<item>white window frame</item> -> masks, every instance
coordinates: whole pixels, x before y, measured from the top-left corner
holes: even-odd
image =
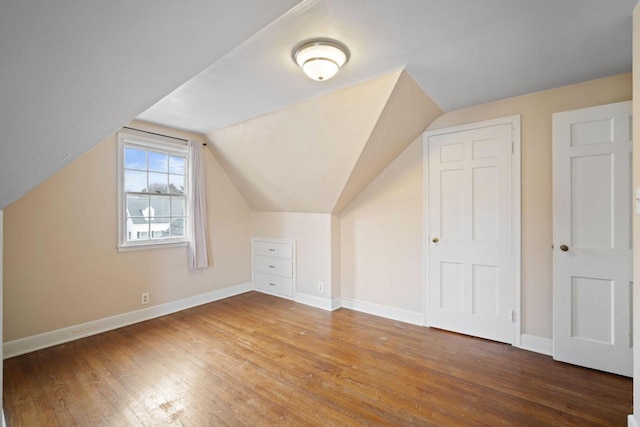
[[[150,137],[141,135],[137,132],[118,132],[118,159],[117,166],[118,214],[118,242],[117,247],[119,252],[187,246],[191,239],[192,201],[192,173],[189,158],[189,149],[186,143],[159,136]],[[186,214],[184,226],[185,236],[178,238],[153,239],[149,235],[149,240],[133,241],[127,241],[127,220],[124,184],[124,155],[125,147],[137,147],[146,149],[167,151],[171,154],[186,156],[185,167],[185,205]]]

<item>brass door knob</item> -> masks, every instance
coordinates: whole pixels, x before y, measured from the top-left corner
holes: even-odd
[[[560,248],[561,250],[566,252],[566,250],[567,252],[569,248],[568,246],[563,244],[563,245],[560,246]]]
[[[440,240],[436,237],[435,237],[432,239],[433,243],[436,243]]]

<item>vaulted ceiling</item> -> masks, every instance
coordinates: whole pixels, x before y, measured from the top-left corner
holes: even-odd
[[[135,117],[168,126],[206,133],[214,151],[254,209],[338,212],[378,173],[439,110],[447,111],[492,100],[631,71],[631,13],[638,0],[445,0],[242,0],[187,0],[179,2],[160,0],[81,2],[71,0],[32,2],[11,0],[0,3],[0,126],[3,138],[0,149],[0,210]],[[334,79],[321,83],[308,80],[290,58],[294,45],[312,37],[336,38],[351,49],[351,60]],[[299,179],[315,191],[320,174],[332,186],[313,201],[289,178],[301,171],[309,174]],[[260,182],[259,156],[289,170],[277,172],[270,186]],[[302,158],[303,147],[327,158],[322,170]],[[322,146],[299,142],[305,128],[315,129],[311,140]],[[419,120],[410,114],[412,106],[423,105],[424,116]],[[275,152],[263,153],[267,143],[285,159],[281,165]],[[308,111],[325,111],[323,122]],[[357,100],[344,95],[351,90],[358,93]],[[279,124],[280,129],[269,129],[269,120]],[[396,126],[407,116],[406,126]]]
[[[328,213],[341,211],[354,198],[410,143],[443,111],[426,95],[406,72],[398,71],[387,75],[229,127],[206,134],[208,144],[254,211],[283,211]]]
[[[79,1],[75,0],[33,1],[8,0],[0,2],[0,142],[0,209],[18,198],[194,76],[293,7],[300,0],[192,0],[184,1],[162,0],[141,0]]]

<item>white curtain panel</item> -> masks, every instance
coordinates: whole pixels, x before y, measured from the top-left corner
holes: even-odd
[[[206,200],[206,188],[204,164],[202,152],[202,142],[188,141],[189,149],[190,163],[192,170],[192,214],[190,219],[192,238],[188,248],[188,260],[190,269],[203,269],[209,266],[207,247],[207,223]]]

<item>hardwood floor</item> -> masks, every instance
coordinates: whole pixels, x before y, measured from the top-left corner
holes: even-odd
[[[493,342],[397,322],[343,309],[331,313],[253,292],[4,361],[4,408],[9,426],[94,426],[178,425],[197,426],[242,425],[344,426],[349,425],[506,425],[513,426],[536,425],[626,425],[626,415],[632,412],[632,383],[630,379],[555,362],[551,358]]]

